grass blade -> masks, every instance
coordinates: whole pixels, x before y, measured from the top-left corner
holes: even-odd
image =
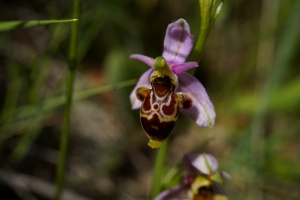
[[[77,63],[78,38],[79,28],[79,21],[77,21],[72,24],[70,44],[69,53],[69,69],[66,82],[66,102],[64,116],[63,127],[61,136],[59,162],[57,167],[56,180],[56,190],[55,199],[60,200],[63,188],[64,183],[65,169],[69,139],[70,129],[70,121],[71,109],[73,93],[73,88]],[[73,17],[78,19],[80,15],[81,5],[81,0],[74,0],[73,7]]]
[[[47,25],[52,24],[62,23],[73,22],[77,21],[77,19],[69,19],[65,20],[39,20],[21,21],[12,21],[0,22],[0,32],[13,30],[19,28],[25,28],[39,26]]]

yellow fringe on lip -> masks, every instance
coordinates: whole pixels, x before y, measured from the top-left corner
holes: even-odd
[[[162,141],[159,141],[150,139],[149,143],[148,141],[148,147],[149,145],[152,149],[156,148],[159,148],[161,145]]]

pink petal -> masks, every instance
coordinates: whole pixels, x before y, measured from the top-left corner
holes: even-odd
[[[176,186],[171,189],[165,191],[159,194],[154,200],[178,200],[189,199],[188,195],[189,189],[188,185],[179,185],[177,186]]]
[[[154,59],[147,56],[146,56],[139,54],[133,54],[129,56],[130,58],[142,61],[143,62],[149,66],[153,68],[153,65]]]
[[[181,110],[181,112],[194,120],[199,126],[206,127],[213,127],[215,120],[216,114],[214,108],[214,107],[207,94],[205,89],[201,83],[193,76],[189,74],[185,73],[182,73],[178,75],[179,84],[178,91],[187,93],[192,99],[193,100],[193,104],[191,108],[186,110]]]
[[[188,63],[178,64],[172,65],[171,69],[174,74],[179,74],[184,72],[192,68],[197,67],[199,66],[197,62],[186,62]]]
[[[218,163],[216,159],[210,154],[204,153],[201,154],[195,153],[191,154],[188,154],[184,156],[183,161],[185,167],[187,171],[188,171],[192,174],[203,174],[208,175],[213,174],[217,171],[218,167]]]
[[[151,88],[150,79],[150,77],[153,71],[153,69],[152,68],[143,73],[130,95],[130,99],[132,107],[132,109],[137,109],[141,107],[142,102],[137,98],[136,93],[137,88],[142,87],[146,87]]]
[[[162,56],[166,59],[169,64],[180,64],[184,63],[191,50],[193,46],[194,42],[193,36],[190,33],[190,28],[187,22],[183,19],[180,19],[175,22],[168,25],[166,32],[164,43],[164,49],[163,54]]]

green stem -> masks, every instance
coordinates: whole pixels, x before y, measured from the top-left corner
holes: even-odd
[[[210,15],[212,4],[212,2],[210,1],[200,1],[202,0],[199,1],[200,13],[200,28],[199,33],[196,44],[191,55],[190,60],[196,61],[200,61],[200,59],[203,53],[203,48],[205,44],[208,34],[210,30]]]
[[[208,35],[210,30],[210,28],[208,27],[202,27],[201,25],[197,41],[194,49],[193,50],[192,54],[190,58],[191,61],[200,61],[201,58],[203,53],[203,49]]]
[[[158,150],[155,163],[154,172],[152,183],[151,194],[151,199],[153,199],[159,194],[161,187],[162,179],[164,171],[164,164],[166,156],[167,149],[169,141],[168,140],[170,139],[166,139]]]
[[[59,162],[57,167],[56,182],[56,189],[55,200],[60,200],[63,187],[65,172],[65,167],[69,140],[70,124],[71,105],[72,101],[73,86],[75,74],[77,63],[77,49],[78,37],[79,25],[79,21],[77,21],[72,23],[71,37],[69,53],[69,71],[67,76],[66,95],[66,103],[64,115],[63,129],[62,130],[60,145],[60,151]],[[73,9],[73,18],[80,19],[80,14],[81,0],[74,0]]]
[[[215,21],[219,14],[222,5],[222,1],[221,0],[213,2],[212,1],[204,0],[199,0],[200,12],[200,28],[196,43],[189,59],[191,61],[195,61],[199,62],[202,56],[204,47],[210,31]],[[190,74],[194,74],[196,69],[197,68],[192,68],[194,69],[189,70]],[[211,14],[214,13],[212,17]]]

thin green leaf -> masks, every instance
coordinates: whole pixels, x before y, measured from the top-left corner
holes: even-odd
[[[54,97],[46,100],[38,105],[39,106],[32,105],[28,105],[21,107],[16,110],[17,115],[15,119],[13,120],[18,120],[33,116],[34,115],[38,112],[44,113],[57,107],[60,106],[64,105],[66,102],[65,96],[57,96],[59,97]],[[113,84],[108,85],[76,92],[75,91],[73,100],[79,100],[83,99],[99,94],[111,91],[116,89],[120,89],[126,87],[134,85],[137,81],[136,79],[132,79],[124,81]]]
[[[70,22],[74,22],[78,20],[76,19],[70,19],[66,20],[39,20],[21,21],[12,21],[0,22],[0,32],[14,30],[12,29],[22,28],[26,28],[30,27],[41,26],[50,24],[65,23]]]

